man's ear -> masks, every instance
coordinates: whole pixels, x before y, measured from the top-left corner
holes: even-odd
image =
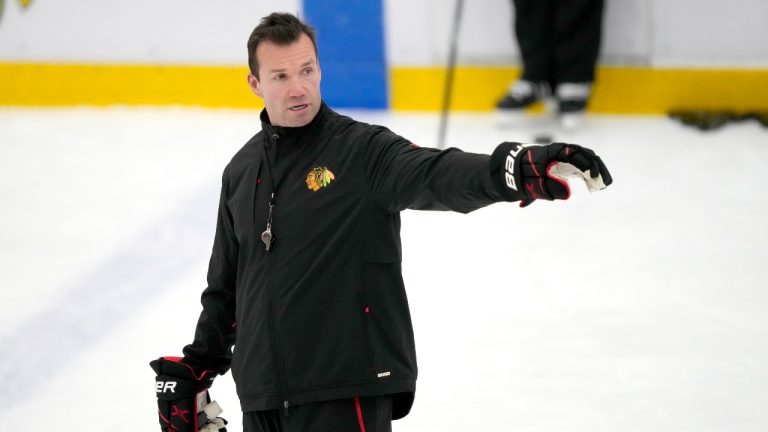
[[[258,79],[252,74],[248,74],[247,78],[248,84],[252,92],[257,96],[263,98],[263,94],[260,88],[260,83]]]

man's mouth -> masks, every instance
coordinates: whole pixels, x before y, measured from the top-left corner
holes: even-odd
[[[306,104],[302,104],[300,105],[296,105],[289,107],[289,110],[294,111],[300,111],[306,108],[307,108],[308,105]]]

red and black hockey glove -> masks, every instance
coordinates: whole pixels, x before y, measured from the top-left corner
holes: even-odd
[[[521,201],[521,207],[525,207],[537,199],[552,200],[564,200],[570,198],[570,189],[567,181],[567,177],[578,176],[585,181],[590,191],[603,189],[612,183],[612,178],[607,168],[600,158],[591,150],[574,144],[554,143],[546,145],[526,144],[511,142],[504,142],[497,147],[491,158],[492,175],[498,190],[506,200]]]
[[[222,411],[216,402],[211,402],[208,390],[216,376],[214,372],[207,371],[197,374],[192,367],[182,362],[180,357],[163,357],[149,362],[156,375],[156,390],[159,412],[159,420],[162,432],[226,432],[226,421],[218,416]]]

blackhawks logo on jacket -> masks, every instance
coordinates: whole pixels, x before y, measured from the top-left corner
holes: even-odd
[[[327,187],[335,178],[334,174],[326,167],[316,167],[309,171],[306,178],[306,182],[308,189],[317,192],[320,188]]]

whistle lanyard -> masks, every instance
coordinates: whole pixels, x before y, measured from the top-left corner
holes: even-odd
[[[274,192],[273,192],[269,202],[267,222],[265,231],[262,232],[261,236],[261,240],[265,243],[266,251],[270,251],[273,239],[272,230],[272,220],[274,205]]]
[[[268,152],[267,151],[266,146],[268,138],[265,135],[265,140],[263,148],[263,156],[267,166],[267,170],[269,177],[272,190],[268,206],[268,212],[266,222],[266,228],[261,235],[261,239],[265,245],[266,251],[270,251],[274,237],[272,233],[272,222],[275,203],[275,199],[276,191],[279,185],[275,184],[272,168]],[[279,137],[278,133],[273,133],[272,136],[276,148]],[[274,149],[275,153],[277,152],[277,148]]]
[[[266,146],[269,138],[265,135],[263,150],[263,156],[267,166],[267,170],[272,190],[268,204],[266,226],[265,230],[261,233],[261,239],[265,245],[266,251],[270,251],[275,240],[272,229],[273,217],[276,205],[276,194],[280,185],[287,175],[287,171],[295,160],[301,157],[310,145],[308,143],[304,143],[299,151],[294,151],[292,155],[287,158],[282,163],[285,168],[276,183]],[[275,160],[277,160],[277,147],[280,136],[277,132],[273,132],[271,136],[275,150]]]

